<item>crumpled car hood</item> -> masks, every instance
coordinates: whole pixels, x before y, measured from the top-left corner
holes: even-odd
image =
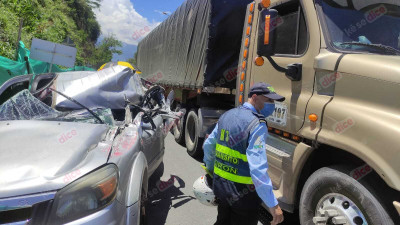
[[[69,122],[45,121],[0,121],[0,198],[22,195],[60,189],[85,174],[106,163],[108,155],[98,151],[99,142],[105,139],[107,132],[110,128],[107,125],[99,124],[75,123]]]

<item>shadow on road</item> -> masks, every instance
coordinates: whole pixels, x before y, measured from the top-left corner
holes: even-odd
[[[204,153],[203,151],[199,153],[196,157],[191,157],[200,163],[203,163]]]
[[[166,219],[171,208],[177,208],[194,199],[194,197],[185,195],[180,189],[185,187],[185,183],[182,179],[175,175],[171,175],[167,181],[160,180],[149,184],[148,197],[148,201],[147,214],[148,224],[155,225],[162,225],[166,223]],[[175,186],[177,182],[178,186]],[[175,202],[173,205],[173,201]]]

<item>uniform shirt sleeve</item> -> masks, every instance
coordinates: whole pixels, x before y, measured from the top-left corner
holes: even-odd
[[[218,124],[216,124],[215,128],[205,141],[203,145],[204,155],[203,161],[206,165],[207,169],[211,172],[213,171],[214,167],[215,155],[215,151],[217,139],[216,138],[218,131]]]
[[[268,133],[266,125],[261,123],[251,132],[249,140],[249,145],[246,152],[247,157],[250,169],[250,173],[251,177],[256,189],[257,193],[264,203],[270,208],[277,206],[278,202],[273,193],[273,188],[272,183],[269,176],[267,172],[268,166],[265,143]]]

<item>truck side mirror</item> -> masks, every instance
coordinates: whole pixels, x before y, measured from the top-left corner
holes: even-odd
[[[280,67],[273,59],[272,56],[274,56],[275,38],[275,32],[276,22],[278,18],[278,11],[274,9],[263,8],[260,14],[259,21],[257,47],[257,55],[266,57],[273,67],[278,71],[283,73],[292,81],[300,81],[302,78],[302,64],[297,63],[288,65],[287,68]]]
[[[258,30],[257,55],[262,56],[268,57],[274,55],[274,50],[275,30],[272,25],[273,21],[275,21],[278,16],[278,12],[277,10],[264,8],[260,13],[259,19]]]

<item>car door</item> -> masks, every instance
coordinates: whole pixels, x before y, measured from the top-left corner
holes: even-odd
[[[162,117],[158,115],[152,118],[156,128],[153,128],[150,122],[146,123],[142,122],[143,133],[142,134],[143,153],[145,154],[149,167],[149,171],[151,172],[155,170],[163,156],[164,152],[164,136],[162,132],[163,126],[163,122]]]

